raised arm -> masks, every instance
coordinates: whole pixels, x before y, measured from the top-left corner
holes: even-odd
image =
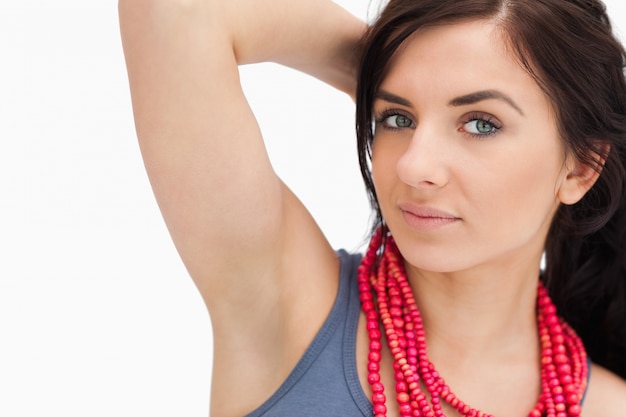
[[[307,72],[349,93],[354,89],[355,44],[363,26],[357,20],[331,2],[320,0],[275,0],[264,2],[254,0],[121,0],[119,4],[122,35],[132,94],[137,133],[145,163],[154,191],[171,234],[190,273],[197,280],[210,281],[217,264],[265,257],[284,236],[284,224],[291,206],[291,200],[273,171],[267,156],[259,129],[240,87],[237,64],[265,61],[282,63]]]
[[[228,403],[229,392],[242,392],[240,374],[231,382],[230,375],[241,370],[249,381],[262,380],[271,389],[270,374],[282,377],[276,366],[289,366],[328,312],[334,296],[337,263],[332,250],[308,213],[275,174],[270,164],[258,126],[241,89],[237,68],[239,64],[266,61],[278,62],[306,72],[352,95],[355,86],[354,75],[357,58],[356,45],[365,25],[328,0],[119,0],[121,30],[131,89],[137,133],[145,165],[157,200],[176,247],[208,306],[212,318],[215,342],[214,376],[220,387],[213,386],[212,409],[219,415],[235,415],[246,408],[240,401],[241,410]],[[248,390],[248,401],[254,402],[254,393]],[[231,351],[237,351],[237,358],[229,356]]]

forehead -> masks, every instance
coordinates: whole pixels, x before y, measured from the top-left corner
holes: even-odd
[[[411,35],[400,47],[389,64],[387,73],[380,87],[386,90],[413,92],[428,96],[440,95],[457,96],[473,91],[494,89],[504,90],[521,98],[546,99],[538,85],[509,50],[500,30],[491,21],[471,21],[461,23],[423,28]]]

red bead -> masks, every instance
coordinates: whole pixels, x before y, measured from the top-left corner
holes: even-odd
[[[368,374],[368,381],[370,384],[374,384],[375,383],[380,382],[380,376],[378,373],[374,372]]]
[[[545,323],[549,328],[550,326],[550,330],[557,330],[558,322],[558,320],[556,316],[550,316],[546,318]]]
[[[571,417],[576,417],[581,415],[582,411],[582,409],[580,405],[576,404],[574,405],[570,405],[568,409],[569,415]]]
[[[399,407],[399,412],[402,417],[406,416],[409,417],[412,415],[412,406],[411,408],[410,404],[401,404]]]
[[[398,317],[402,317],[402,309],[398,307],[397,306],[402,304],[394,304],[394,300],[400,300],[400,297],[391,297],[391,302],[389,303],[393,306],[389,309],[390,316],[396,318]]]
[[[377,326],[377,328],[369,330],[368,333],[369,336],[371,340],[381,340],[382,336],[382,333],[381,333],[379,328]]]
[[[405,392],[399,392],[396,397],[397,400],[399,404],[404,404],[404,403],[408,404],[410,401],[410,396]]]
[[[373,330],[378,329],[378,323],[374,322],[372,322],[368,321],[366,325],[368,331],[369,330]]]
[[[383,384],[379,382],[376,382],[371,384],[371,388],[374,393],[382,393],[384,392],[384,388]]]
[[[567,364],[568,360],[567,356],[564,354],[556,354],[554,358],[555,363],[560,364]]]
[[[578,405],[580,401],[579,400],[579,396],[575,394],[569,394],[566,400],[567,404],[574,405]],[[571,415],[571,412],[570,413]]]
[[[543,366],[551,364],[553,361],[552,357],[548,356],[542,356],[541,359],[541,363]]]
[[[382,345],[380,341],[376,340],[372,340],[369,345],[370,351],[374,351],[379,352],[382,350]]]
[[[375,403],[384,403],[386,400],[386,398],[384,394],[380,393],[374,393],[372,396],[372,402]]]

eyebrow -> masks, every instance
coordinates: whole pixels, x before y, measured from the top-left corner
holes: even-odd
[[[504,101],[522,115],[524,115],[524,113],[518,105],[507,95],[497,90],[483,90],[454,98],[447,104],[454,107],[474,104],[485,100],[496,99]],[[401,97],[384,90],[380,90],[375,94],[375,99],[380,99],[392,103],[409,107],[413,107],[411,102]]]
[[[451,100],[447,105],[454,106],[461,106],[473,104],[486,100],[493,99],[501,100],[507,103],[519,113],[520,113],[523,117],[524,113],[518,105],[510,97],[503,93],[497,90],[483,90],[458,97]]]
[[[380,99],[392,103],[408,107],[413,107],[411,102],[401,97],[383,90],[380,90],[376,92],[374,99]]]

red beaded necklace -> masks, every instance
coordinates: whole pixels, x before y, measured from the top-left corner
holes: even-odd
[[[366,324],[369,337],[368,378],[372,391],[372,400],[375,417],[385,417],[387,410],[383,384],[380,379],[380,365],[382,345],[381,321],[393,360],[396,384],[396,397],[401,417],[445,417],[440,403],[447,402],[464,417],[493,417],[488,414],[470,407],[454,395],[428,358],[422,319],[406,276],[400,254],[392,237],[388,236],[383,246],[382,235],[380,229],[374,236],[359,268],[358,277],[361,304],[366,317]],[[556,315],[556,309],[541,282],[538,287],[537,309],[539,334],[541,349],[541,392],[537,404],[529,413],[529,417],[578,417],[581,413],[580,403],[587,384],[587,356],[581,340],[571,328]],[[422,391],[421,382],[426,388],[426,392]]]

